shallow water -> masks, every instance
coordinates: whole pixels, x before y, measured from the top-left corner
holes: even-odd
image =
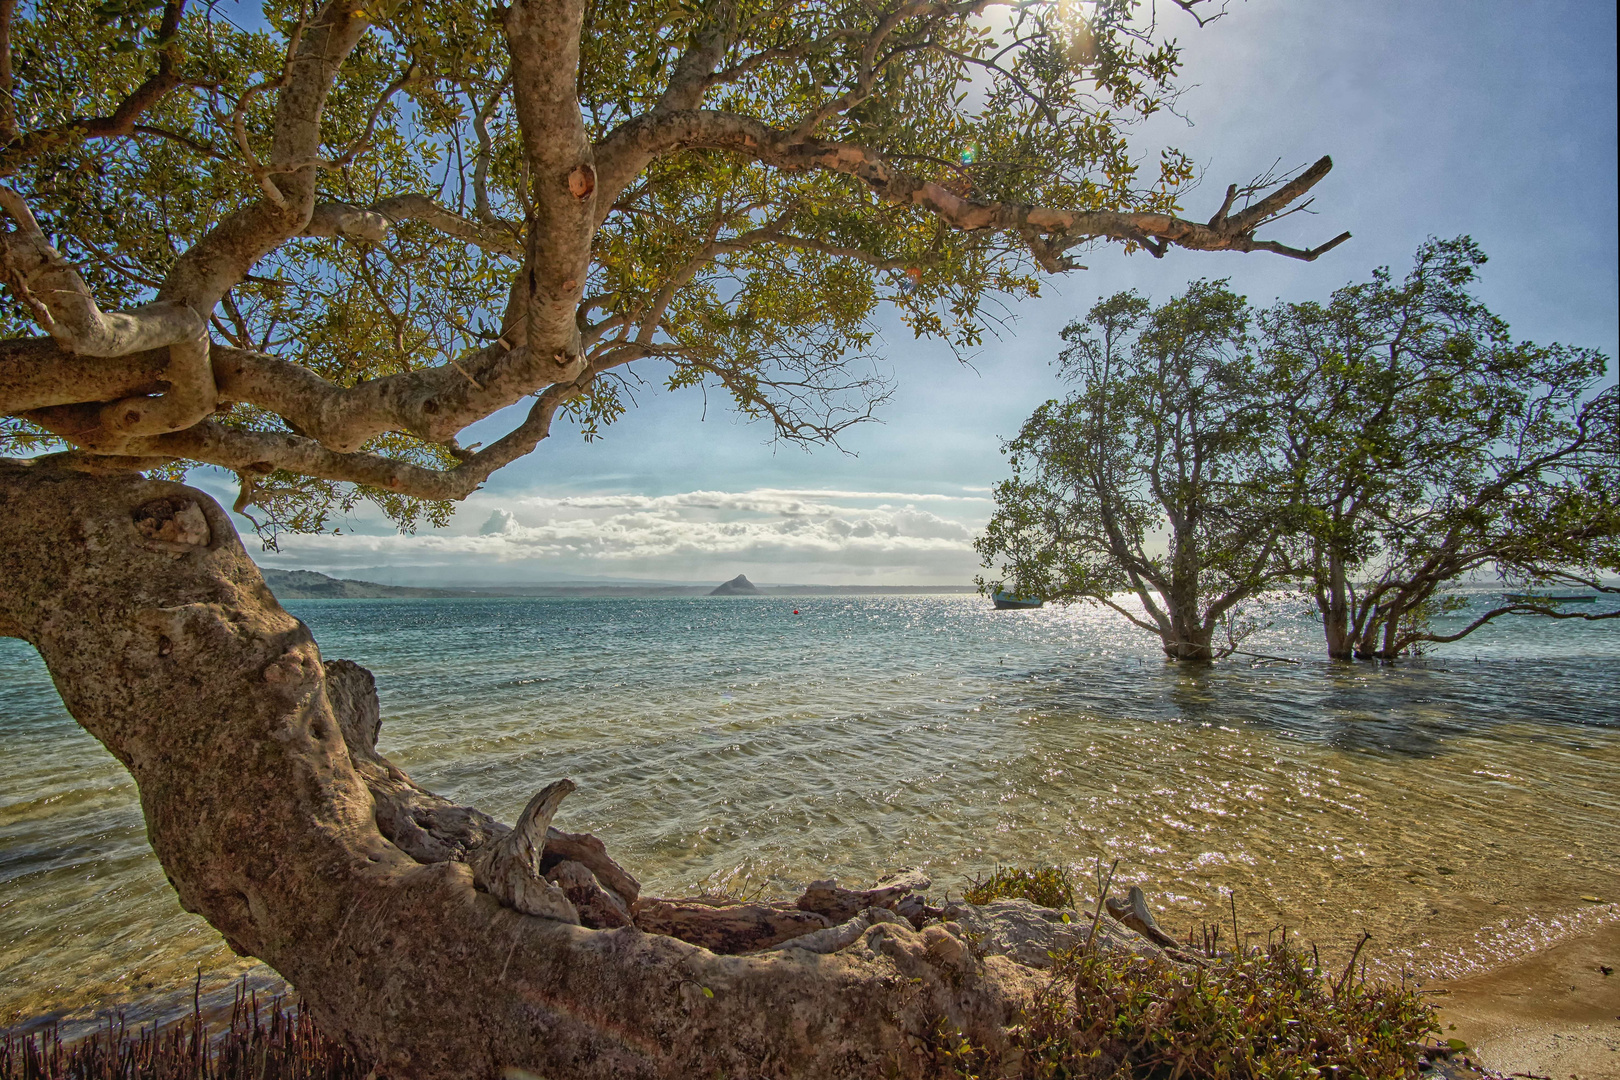
[[[383,700],[382,750],[426,786],[511,820],[534,790],[565,774],[581,784],[557,818],[564,828],[597,832],[656,895],[711,889],[789,895],[814,876],[866,879],[903,864],[927,867],[941,893],[1000,863],[1057,862],[1088,876],[1098,860],[1120,859],[1118,880],[1142,884],[1172,930],[1231,915],[1231,892],[1242,932],[1262,935],[1281,924],[1337,955],[1365,928],[1380,965],[1426,977],[1478,970],[1615,914],[1620,891],[1620,624],[1507,620],[1413,664],[1336,666],[1317,660],[1319,630],[1286,610],[1249,648],[1304,659],[1299,665],[1230,661],[1201,672],[1164,664],[1147,638],[1108,613],[1082,608],[996,613],[977,596],[291,601],[287,608],[311,625],[326,657],[348,657],[374,670]],[[80,1020],[119,1007],[135,1020],[188,1009],[193,973],[213,995],[241,972],[268,981],[267,970],[236,959],[203,921],[182,912],[147,846],[132,781],[65,713],[36,654],[15,640],[0,644],[0,1027],[51,1015]]]

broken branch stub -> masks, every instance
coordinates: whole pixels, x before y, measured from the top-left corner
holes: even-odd
[[[1145,901],[1145,895],[1140,887],[1132,885],[1127,899],[1124,903],[1111,897],[1105,898],[1105,907],[1111,916],[1163,948],[1179,950],[1181,944],[1160,928]]]
[[[153,500],[136,508],[132,514],[132,520],[142,546],[151,550],[163,552],[177,558],[193,551],[206,549],[211,540],[211,532],[205,515],[196,502],[182,497],[170,497]]]
[[[530,800],[512,831],[475,856],[472,861],[475,887],[489,893],[505,906],[524,913],[579,925],[581,920],[578,912],[564,891],[544,878],[539,868],[549,823],[561,802],[576,786],[571,780],[563,779],[550,784]]]
[[[541,866],[542,873],[549,873],[552,867],[563,860],[573,861],[589,869],[602,885],[616,894],[627,907],[634,904],[640,895],[640,882],[608,855],[604,844],[597,836],[587,833],[568,833],[553,827],[548,828]]]
[[[547,879],[557,886],[578,911],[582,925],[592,929],[610,929],[634,924],[628,906],[616,893],[602,886],[593,872],[581,863],[570,860],[564,860],[557,863],[547,874]]]

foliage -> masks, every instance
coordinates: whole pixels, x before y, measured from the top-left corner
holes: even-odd
[[[1461,637],[1509,612],[1584,619],[1616,618],[1521,601],[1495,605],[1449,633],[1433,622],[1468,605],[1448,588],[1475,572],[1493,573],[1521,588],[1552,584],[1614,593],[1602,577],[1620,571],[1620,392],[1603,386],[1608,360],[1596,350],[1521,342],[1471,292],[1484,256],[1470,238],[1422,244],[1409,276],[1397,283],[1386,268],[1336,291],[1329,302],[1282,303],[1256,313],[1219,283],[1200,282],[1158,309],[1132,293],[1110,297],[1065,331],[1064,373],[1082,382],[1082,391],[1040,407],[1008,446],[1013,476],[996,488],[997,510],[976,549],[1021,594],[1105,604],[1163,639],[1168,654],[1204,659],[1234,650],[1253,623],[1238,607],[1268,588],[1298,581],[1317,603],[1330,656],[1389,659]],[[1119,602],[1120,593],[1140,599],[1145,617]],[[1217,629],[1225,629],[1226,646],[1211,643]]]
[[[1039,291],[1031,248],[1016,231],[956,228],[925,207],[878,200],[864,181],[836,171],[786,168],[701,146],[655,157],[613,201],[594,232],[577,315],[593,377],[565,406],[589,438],[623,414],[636,384],[714,387],[784,440],[823,442],[869,417],[888,394],[876,321],[887,306],[917,335],[941,338],[963,353],[978,347],[1008,301]],[[600,144],[661,103],[693,50],[717,27],[728,36],[703,107],[881,152],[891,161],[972,201],[1169,213],[1193,166],[1172,150],[1144,173],[1126,137],[1131,125],[1173,101],[1180,54],[1173,41],[1139,19],[1133,0],[1106,0],[1083,20],[1059,3],[1020,4],[1008,19],[972,17],[968,5],[925,5],[885,37],[877,66],[863,53],[890,9],[872,0],[807,5],[791,0],[592,0],[585,8],[577,92],[588,138]],[[426,193],[461,223],[453,233],[404,217],[380,241],[348,235],[296,237],[276,245],[206,313],[216,342],[289,361],[340,387],[467,362],[502,340],[535,211],[508,50],[498,13],[467,0],[368,3],[370,27],[338,70],[322,113],[316,199],[362,208],[405,193]],[[278,0],[254,6],[184,8],[172,35],[161,29],[182,4],[20,0],[10,29],[14,140],[0,157],[0,174],[28,203],[53,245],[78,268],[103,309],[132,308],[165,293],[179,264],[264,194],[290,41],[314,25],[310,8]],[[442,520],[448,508],[382,488],[283,467],[243,473],[245,502],[261,507],[270,529],[317,530],[364,499],[402,524]],[[114,114],[161,59],[178,79],[123,137],[91,138],[80,118]],[[435,470],[455,466],[458,446],[398,429],[368,440],[360,452]],[[64,443],[31,414],[0,425],[0,449],[31,453]],[[304,434],[272,408],[239,404],[215,418],[235,430]],[[36,315],[14,290],[0,300],[0,336],[35,333]]]
[[[1565,584],[1603,590],[1602,575],[1620,570],[1620,432],[1615,389],[1602,387],[1608,359],[1595,350],[1512,341],[1506,324],[1470,292],[1485,257],[1469,237],[1424,243],[1403,282],[1381,268],[1369,281],[1338,289],[1328,303],[1280,304],[1260,316],[1272,407],[1281,424],[1279,451],[1308,494],[1304,526],[1297,535],[1300,570],[1324,619],[1330,655],[1391,659],[1426,643],[1455,640],[1509,611],[1582,618],[1543,606],[1506,604],[1492,608],[1450,635],[1434,630],[1432,619],[1465,606],[1446,586],[1476,571],[1494,572],[1509,581]]]
[[[1029,867],[997,867],[994,872],[982,879],[975,877],[964,892],[966,902],[980,906],[996,899],[1024,899],[1043,907],[1055,909],[1076,907],[1076,893],[1069,873],[1062,867],[1054,865]]]
[[[1291,485],[1273,475],[1269,453],[1273,430],[1249,328],[1249,305],[1220,282],[1201,281],[1156,309],[1136,293],[1121,293],[1100,302],[1063,332],[1068,346],[1058,360],[1064,375],[1082,385],[1075,394],[1040,406],[1006,448],[1013,476],[995,488],[996,511],[976,547],[987,566],[998,566],[1009,589],[1021,595],[1104,604],[1162,640],[1167,656],[1203,661],[1234,651],[1241,639],[1239,606],[1288,576],[1279,542],[1290,526],[1297,499]],[[1118,599],[1123,592],[1141,601],[1141,615]]]
[[[1016,1034],[1023,1057],[1021,1076],[1033,1080],[1080,1078],[1144,1080],[1174,1077],[1267,1080],[1329,1076],[1369,1080],[1419,1076],[1419,1042],[1439,1030],[1431,1008],[1412,989],[1356,981],[1350,973],[1335,981],[1295,947],[1276,941],[1263,950],[1207,958],[1200,966],[1179,966],[1125,954],[1077,951],[1059,959],[1050,984]]]

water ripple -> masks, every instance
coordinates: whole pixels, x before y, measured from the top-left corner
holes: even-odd
[[[426,785],[510,820],[538,786],[566,774],[582,784],[559,816],[564,827],[597,831],[657,894],[727,886],[786,893],[814,876],[869,878],[899,864],[927,866],[943,890],[999,862],[1056,861],[1088,874],[1097,860],[1121,859],[1122,880],[1145,885],[1173,929],[1227,914],[1231,889],[1246,933],[1285,924],[1331,951],[1368,928],[1388,967],[1453,974],[1519,953],[1615,913],[1580,896],[1620,896],[1620,714],[1620,626],[1506,621],[1414,664],[1337,666],[1317,659],[1317,633],[1305,618],[1281,616],[1253,649],[1303,659],[1299,665],[1228,663],[1201,672],[1166,665],[1144,638],[1105,613],[1081,608],[995,614],[977,597],[293,601],[329,656],[352,658],[375,671],[383,702],[382,749]],[[0,642],[0,1026],[47,1012],[79,1017],[120,1005],[134,1017],[172,1013],[198,964],[213,988],[253,966],[232,957],[212,929],[181,910],[147,847],[133,785],[113,759],[65,715],[39,659],[18,642]]]

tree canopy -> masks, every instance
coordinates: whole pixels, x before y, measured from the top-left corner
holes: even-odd
[[[1058,601],[1088,600],[1110,608],[1161,639],[1168,657],[1204,661],[1232,653],[1246,631],[1238,607],[1291,574],[1281,550],[1299,500],[1291,485],[1272,474],[1272,415],[1257,387],[1262,381],[1247,302],[1220,282],[1196,282],[1183,294],[1155,308],[1135,292],[1121,293],[1100,302],[1062,332],[1067,346],[1057,360],[1063,375],[1081,384],[1078,392],[1039,407],[1007,447],[1013,477],[995,487],[996,512],[975,545],[988,566],[997,566],[1015,592]]]
[[[1524,589],[1552,584],[1604,591],[1603,575],[1620,571],[1620,431],[1615,388],[1603,386],[1609,360],[1595,349],[1514,341],[1505,322],[1471,292],[1486,256],[1470,238],[1423,243],[1407,276],[1398,282],[1385,267],[1366,281],[1336,290],[1328,303],[1280,304],[1261,314],[1268,385],[1263,392],[1278,422],[1282,471],[1297,478],[1306,500],[1296,552],[1299,573],[1322,615],[1330,656],[1391,659],[1425,643],[1455,641],[1508,612],[1577,619],[1592,617],[1536,601],[1492,604],[1449,633],[1435,629],[1433,618],[1467,606],[1446,588],[1468,575],[1485,571]]]
[[[1310,260],[1346,236],[1311,250],[1256,237],[1256,231],[1291,210],[1331,166],[1326,158],[1281,184],[1234,186],[1207,222],[1177,217],[1193,164],[1173,149],[1144,163],[1127,138],[1132,125],[1176,100],[1179,47],[1153,11],[1126,0],[1095,4],[845,0],[522,0],[510,6],[391,0],[268,1],[258,10],[172,0],[10,0],[0,5],[0,262],[8,289],[0,310],[0,442],[22,453],[58,449],[177,476],[202,463],[240,475],[239,509],[265,514],[270,528],[321,529],[331,508],[370,499],[402,525],[445,519],[449,505],[544,439],[561,410],[592,434],[621,415],[638,383],[713,387],[785,439],[822,442],[869,416],[888,388],[874,355],[878,307],[892,304],[913,331],[971,351],[1003,309],[1096,241],[1143,249],[1266,251]],[[527,415],[486,447],[458,444],[466,425],[530,398]],[[1203,0],[1177,0],[1199,21]]]
[[[1226,651],[1236,650],[1243,605],[1268,588],[1298,583],[1316,602],[1330,657],[1392,659],[1430,643],[1455,641],[1508,613],[1586,620],[1620,617],[1620,611],[1567,611],[1534,590],[1551,585],[1620,593],[1603,579],[1620,569],[1620,396],[1604,382],[1609,360],[1596,350],[1519,341],[1471,292],[1485,256],[1469,237],[1423,243],[1407,276],[1398,282],[1386,268],[1334,292],[1329,302],[1280,303],[1258,312],[1219,283],[1200,282],[1156,309],[1134,293],[1115,295],[1065,330],[1059,369],[1082,384],[1079,392],[1039,407],[1007,447],[1013,476],[996,488],[997,511],[975,547],[1016,592],[1060,601],[1085,600],[1108,606],[1162,639],[1169,656],[1203,660],[1221,654],[1213,634],[1226,626]],[[1433,620],[1469,606],[1450,587],[1483,571],[1521,590],[1443,630]]]

